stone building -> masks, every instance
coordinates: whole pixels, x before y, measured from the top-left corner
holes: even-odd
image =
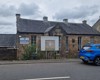
[[[63,21],[61,22],[48,21],[48,17],[43,17],[43,20],[34,20],[21,18],[21,15],[20,14],[16,14],[16,16],[17,22],[16,20],[17,30],[17,57],[20,58],[23,52],[23,48],[21,47],[31,44],[36,44],[36,48],[39,49],[41,49],[41,36],[58,36],[59,38],[59,49],[58,54],[62,57],[78,57],[78,52],[84,44],[88,43],[89,42],[96,43],[100,43],[100,33],[87,24],[87,21],[85,20],[81,22],[83,23],[72,23],[68,22],[68,19],[63,19]]]
[[[100,19],[98,19],[98,20],[92,27],[98,31],[100,32]]]

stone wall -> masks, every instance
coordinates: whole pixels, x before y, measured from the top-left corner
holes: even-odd
[[[69,49],[67,55],[67,57],[76,57],[78,49],[78,36],[72,35],[74,36],[70,35],[72,36],[68,36],[68,41]],[[74,40],[74,42],[71,41]]]
[[[100,36],[95,36],[94,39],[94,43],[99,43],[100,45]]]
[[[61,54],[58,56],[63,57],[78,57],[79,50],[78,49],[78,37],[81,37],[82,41],[81,45],[82,43],[81,47],[87,43],[90,42],[91,37],[95,38],[94,39],[94,43],[100,43],[100,36],[90,36],[76,35],[65,35],[61,36],[61,42],[60,40],[61,46],[61,47],[58,53]],[[30,41],[29,39],[29,44],[31,44],[31,36],[36,36],[36,46],[37,50],[40,50],[41,48],[41,36],[43,36],[43,34],[33,34],[35,35],[31,34],[20,34],[22,37],[29,37]],[[24,46],[28,46],[26,45],[19,44],[19,35],[17,37],[17,42],[18,40],[17,45],[18,48],[17,53],[17,57],[20,58],[22,54],[23,52],[24,54],[23,47]],[[66,37],[68,37],[68,51],[66,48]],[[44,51],[43,53],[45,53]]]
[[[95,29],[100,32],[100,22],[96,23],[93,27]]]
[[[27,46],[27,45],[31,44],[31,36],[36,36],[36,49],[40,49],[40,47],[41,43],[40,45],[41,41],[40,39],[42,34],[19,34],[21,35],[17,35],[17,58],[20,59],[21,58],[23,53],[24,53],[23,47]],[[20,44],[20,40],[18,39],[21,37],[28,37],[29,39],[29,44]]]

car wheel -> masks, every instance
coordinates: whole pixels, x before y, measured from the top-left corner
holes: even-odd
[[[94,64],[98,66],[100,66],[100,57],[96,57],[94,61]]]
[[[89,62],[84,60],[83,60],[82,59],[83,63],[87,64]]]

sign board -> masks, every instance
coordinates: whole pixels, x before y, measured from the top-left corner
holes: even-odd
[[[25,37],[21,37],[20,40],[20,44],[29,44],[29,38]]]
[[[59,51],[59,37],[57,36],[41,36],[41,51]]]

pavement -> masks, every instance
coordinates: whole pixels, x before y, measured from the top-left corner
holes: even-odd
[[[73,62],[78,62],[82,60],[79,59],[43,59],[39,60],[19,60],[5,61],[0,61],[0,65],[4,65],[13,64],[28,64],[41,63],[60,63]]]

